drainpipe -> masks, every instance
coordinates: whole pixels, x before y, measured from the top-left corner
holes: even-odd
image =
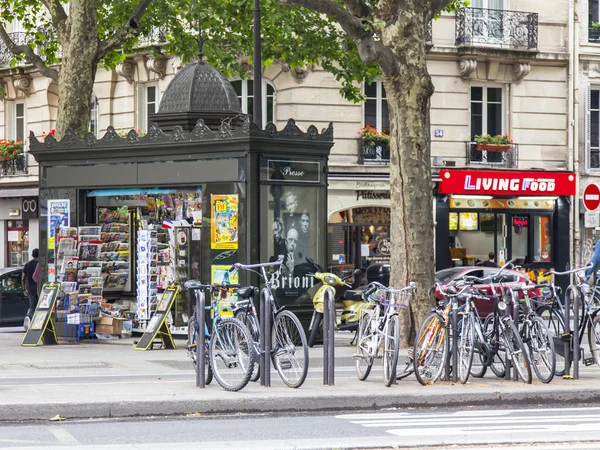
[[[573,96],[573,116],[574,120],[573,129],[573,170],[576,174],[576,196],[574,202],[574,263],[576,267],[580,267],[582,263],[581,242],[581,232],[580,227],[581,223],[580,212],[580,202],[579,198],[580,188],[580,137],[579,133],[580,127],[580,101],[581,97],[580,92],[580,63],[579,59],[580,49],[580,23],[578,11],[579,4],[578,0],[573,0],[573,32],[574,36],[572,53],[573,65],[573,79],[574,83]]]
[[[568,10],[568,44],[567,48],[569,56],[568,71],[568,125],[567,129],[568,137],[568,168],[572,171],[576,171],[575,164],[577,135],[576,137],[575,102],[576,97],[575,92],[575,71],[575,52],[576,48],[575,43],[575,0],[570,0]],[[578,229],[578,218],[579,212],[578,203],[579,185],[577,176],[576,185],[576,193],[573,204],[573,213],[570,220],[570,228],[573,245],[573,251],[570,256],[570,263],[572,269],[577,259],[579,242]],[[565,268],[559,268],[560,271]]]

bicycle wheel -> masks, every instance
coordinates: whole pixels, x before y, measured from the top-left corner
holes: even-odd
[[[383,362],[383,367],[384,383],[388,388],[393,384],[396,378],[396,373],[399,354],[400,340],[400,321],[398,315],[395,314],[389,317],[385,328]]]
[[[542,321],[547,327],[554,343],[555,351],[555,375],[559,377],[565,375],[565,347],[562,338],[565,328],[564,323],[564,319],[560,311],[547,305],[539,307],[536,311],[536,313],[542,320]]]
[[[495,325],[495,318],[494,314],[490,314],[486,318],[483,325],[484,331],[484,335],[490,344],[491,356],[492,360],[489,366],[494,375],[500,378],[504,378],[506,373],[505,354],[504,348],[497,336],[494,336]]]
[[[249,331],[240,321],[234,318],[223,318],[217,323],[212,335],[210,343],[210,361],[214,376],[218,383],[227,391],[238,391],[245,387],[249,381],[255,364],[254,344]]]
[[[305,333],[298,318],[291,312],[287,310],[281,310],[275,317],[273,329],[272,342],[274,349],[272,356],[273,364],[275,368],[278,372],[283,382],[289,387],[296,388],[300,387],[305,381],[308,371],[309,358],[307,341]]]
[[[196,348],[197,343],[196,342],[197,335],[196,328],[193,324],[197,323],[196,322],[196,312],[194,312],[191,319],[188,323],[188,331],[187,350],[193,364],[194,370],[197,371],[196,359],[197,355]],[[205,375],[205,385],[208,385],[212,382],[213,376],[212,368],[211,368],[209,360],[209,346],[207,341],[205,347],[205,364],[206,368]]]
[[[473,377],[481,378],[486,374],[488,365],[489,354],[487,342],[485,341],[485,337],[482,325],[480,321],[477,317],[475,317],[474,328],[474,340],[473,359],[470,372]],[[484,341],[485,342],[481,342],[480,337],[480,333]]]
[[[432,311],[422,322],[415,341],[413,353],[415,375],[420,384],[426,385],[435,383],[441,376],[446,364],[448,355],[448,347],[446,337],[446,330],[444,320],[438,313]]]
[[[473,361],[474,349],[474,341],[475,337],[474,330],[474,313],[472,312],[463,316],[462,325],[459,330],[458,355],[458,377],[463,385],[468,381]]]
[[[260,341],[260,327],[258,319],[256,315],[252,314],[248,314],[248,312],[244,310],[240,310],[235,313],[235,318],[239,320],[247,327],[250,333],[255,345],[255,350],[256,362],[251,376],[250,381],[255,382],[260,378],[260,365],[258,360]]]
[[[373,311],[364,311],[359,321],[357,336],[356,353],[354,357],[356,366],[356,370],[357,376],[360,381],[366,380],[370,373],[372,367],[373,361],[372,337],[370,328]]]
[[[549,383],[553,379],[556,368],[556,360],[554,342],[547,327],[540,317],[533,316],[529,328],[529,339],[527,343],[529,350],[530,360],[533,370],[540,381],[544,383]]]
[[[592,319],[588,326],[588,339],[591,353],[594,360],[596,364],[600,366],[600,314],[595,314]]]
[[[504,322],[505,328],[501,330],[505,345],[508,350],[508,355],[510,358],[513,365],[522,381],[527,384],[531,384],[532,380],[531,366],[529,362],[527,354],[524,345],[515,325],[512,320],[507,320]]]

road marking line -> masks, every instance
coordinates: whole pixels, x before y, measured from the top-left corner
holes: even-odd
[[[429,419],[428,417],[418,418],[409,418],[375,420],[367,421],[362,420],[354,421],[350,421],[351,423],[360,424],[367,427],[372,427],[392,425],[403,426],[426,425],[452,426],[465,423],[465,418]],[[557,422],[586,422],[591,421],[598,422],[600,415],[589,415],[587,416],[568,417],[552,416],[528,417],[523,416],[517,417],[509,417],[500,419],[491,417],[487,418],[478,418],[474,424],[500,423],[521,423],[552,422],[552,419]]]
[[[80,443],[72,434],[63,427],[57,426],[47,426],[46,428],[50,431],[61,444],[75,445],[79,445]]]

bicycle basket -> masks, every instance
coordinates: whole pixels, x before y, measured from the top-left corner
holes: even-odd
[[[408,308],[410,300],[412,296],[412,291],[398,291],[386,290],[381,293],[381,301],[386,304],[392,305],[397,308],[404,309]]]

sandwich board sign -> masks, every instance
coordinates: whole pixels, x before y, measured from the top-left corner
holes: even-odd
[[[29,327],[22,343],[22,346],[57,345],[58,343],[56,335],[55,326],[52,317],[53,310],[60,291],[60,285],[55,283],[45,283],[41,290],[37,306]]]
[[[164,292],[157,306],[156,311],[149,322],[142,336],[135,346],[135,350],[149,350],[155,338],[160,337],[163,344],[163,348],[170,349],[175,349],[175,344],[167,323],[166,319],[171,308],[180,291],[180,287],[172,284]]]

